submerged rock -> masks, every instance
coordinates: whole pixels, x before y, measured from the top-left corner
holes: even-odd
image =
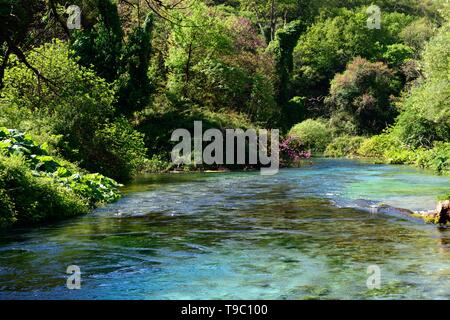
[[[438,203],[435,210],[423,211],[416,212],[415,211],[414,216],[418,216],[428,223],[431,223],[445,225],[449,225],[450,223],[450,200],[446,200]]]
[[[450,200],[447,200],[439,202],[436,208],[436,212],[438,220],[438,223],[443,224],[450,222]]]

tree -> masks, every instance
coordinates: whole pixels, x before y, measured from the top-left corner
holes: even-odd
[[[295,95],[319,96],[328,90],[329,82],[337,72],[342,72],[348,62],[356,56],[360,56],[371,61],[375,61],[381,58],[386,46],[400,42],[399,34],[414,18],[405,14],[395,13],[386,13],[382,15],[381,30],[367,28],[367,13],[363,10],[353,11],[341,8],[335,16],[321,19],[310,27],[306,33],[301,36],[293,54],[294,64],[293,79],[296,90]]]
[[[195,3],[189,10],[178,14],[178,24],[173,25],[169,39],[169,45],[168,56],[165,62],[168,69],[167,89],[171,97],[178,101],[205,106],[217,111],[226,108],[245,113],[254,121],[265,123],[272,121],[277,117],[277,112],[274,97],[274,63],[272,57],[264,52],[265,42],[257,33],[252,24],[248,19],[236,16],[225,11],[210,8],[200,3]]]
[[[289,93],[291,77],[293,69],[293,58],[292,54],[294,49],[301,34],[306,28],[304,23],[298,20],[295,20],[288,24],[284,28],[277,30],[275,37],[275,41],[271,42],[268,50],[274,54],[276,64],[276,68],[279,79],[277,85],[277,101],[280,106],[285,107],[290,97],[290,91]],[[287,111],[283,109],[282,113],[286,118],[290,117],[283,111]],[[295,121],[299,119],[294,119]]]
[[[413,148],[420,147],[432,147],[434,141],[448,141],[450,138],[450,67],[450,22],[447,21],[425,47],[421,64],[423,77],[418,79],[415,86],[411,88],[410,92],[406,92],[403,98],[399,103],[399,107],[402,111],[395,125],[392,130],[392,133],[408,146]]]
[[[396,110],[392,105],[390,99],[391,95],[398,92],[398,82],[394,76],[394,72],[381,62],[372,63],[362,58],[356,57],[348,66],[344,73],[336,75],[331,83],[330,94],[327,98],[327,103],[331,105],[335,113],[342,113],[346,114],[353,120],[357,127],[357,134],[374,134],[379,133],[395,120]]]
[[[4,73],[9,61],[10,56],[13,54],[42,80],[48,81],[34,66],[30,64],[25,55],[22,47],[28,42],[31,42],[29,37],[30,35],[29,31],[33,23],[44,9],[44,5],[43,1],[37,0],[25,1],[27,0],[0,0],[0,52],[1,56],[0,61],[0,89],[2,89],[4,85],[3,81]]]
[[[122,113],[129,115],[136,111],[142,110],[149,102],[153,87],[149,78],[148,73],[151,51],[151,35],[153,27],[153,15],[149,13],[142,27],[135,28],[134,32],[130,36],[121,58],[121,62],[120,77],[118,83],[118,106]]]
[[[111,82],[117,79],[122,49],[122,42],[123,34],[117,9],[117,5],[109,0],[95,0],[95,8],[98,12],[97,22],[92,27],[79,30],[75,30],[71,38],[71,48],[77,57],[80,64],[86,67],[92,67],[99,76]]]
[[[128,116],[132,115],[134,111],[142,110],[149,102],[152,86],[148,74],[149,63],[151,51],[151,38],[153,27],[153,15],[149,13],[142,27],[139,25],[132,29],[131,33],[128,37],[128,41],[124,42],[124,31],[119,16],[117,5],[109,0],[94,0],[98,14],[97,20],[93,25],[74,32],[71,39],[71,47],[80,64],[86,67],[92,66],[97,74],[111,83],[116,82],[117,88],[117,111]]]

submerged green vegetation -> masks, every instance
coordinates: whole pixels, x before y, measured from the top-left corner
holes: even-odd
[[[139,173],[169,171],[176,167],[170,162],[171,134],[177,128],[192,130],[195,119],[203,121],[204,128],[254,128],[281,129],[283,165],[294,165],[300,156],[323,155],[331,157],[361,157],[392,164],[411,164],[450,176],[450,10],[447,0],[381,0],[376,3],[381,9],[380,29],[368,27],[370,0],[232,1],[187,0],[171,1],[74,0],[70,3],[81,8],[80,28],[69,29],[66,2],[58,0],[0,0],[0,7],[0,185],[0,225],[6,226],[39,222],[88,212],[94,205],[119,199],[118,185],[129,181]],[[215,166],[184,166],[183,170],[222,169]]]

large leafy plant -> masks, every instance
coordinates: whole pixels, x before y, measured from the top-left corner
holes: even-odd
[[[89,174],[82,172],[74,165],[50,155],[45,144],[41,145],[37,144],[31,137],[18,130],[12,129],[8,129],[0,127],[0,153],[6,156],[18,155],[22,155],[25,159],[34,176],[50,179],[71,190],[80,196],[86,199],[93,205],[98,203],[115,201],[120,198],[120,194],[118,190],[119,184],[113,180],[100,174]]]

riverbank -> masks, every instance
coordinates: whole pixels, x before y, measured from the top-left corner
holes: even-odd
[[[92,173],[81,169],[73,163],[51,154],[47,145],[38,143],[30,136],[18,130],[8,129],[0,127],[0,229],[28,225],[36,225],[47,222],[54,221],[89,213],[95,208],[102,204],[113,202],[121,197],[118,189],[121,185],[111,179],[100,174]]]

